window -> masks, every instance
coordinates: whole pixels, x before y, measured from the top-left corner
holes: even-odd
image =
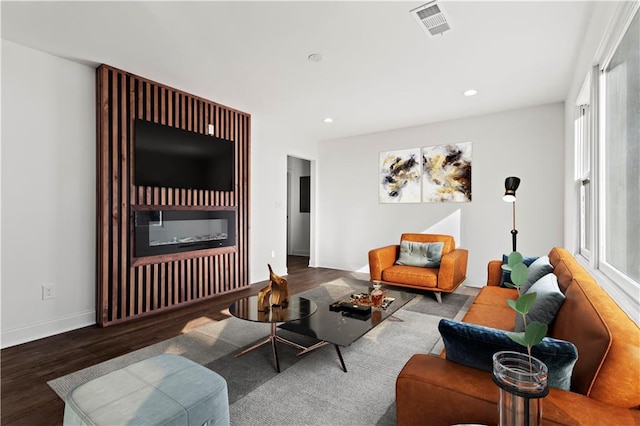
[[[599,58],[600,64],[591,71],[576,102],[575,141],[575,173],[579,228],[579,252],[589,263],[598,280],[633,318],[640,317],[640,219],[640,30],[639,3],[626,3],[616,22],[607,35],[606,47]]]
[[[640,283],[640,26],[639,15],[636,11],[635,16],[608,63],[603,67],[601,76],[602,128],[600,149],[601,177],[601,219],[600,224],[601,250],[599,259],[603,270],[616,278],[628,279],[636,284]]]

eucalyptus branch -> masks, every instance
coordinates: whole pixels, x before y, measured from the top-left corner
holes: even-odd
[[[507,300],[507,305],[523,317],[524,332],[507,332],[508,337],[513,341],[521,345],[526,347],[529,358],[529,366],[532,370],[532,347],[541,342],[547,332],[547,325],[536,321],[527,324],[527,315],[535,303],[537,295],[536,293],[521,294],[521,286],[526,282],[528,275],[528,268],[523,262],[522,254],[513,251],[509,256],[507,265],[503,265],[502,268],[511,272],[511,277],[512,285],[509,286],[516,289],[519,296],[517,300]]]

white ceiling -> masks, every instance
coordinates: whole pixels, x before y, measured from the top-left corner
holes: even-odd
[[[494,2],[440,2],[453,30],[429,39],[408,11],[427,2],[414,2],[93,2],[2,2],[2,38],[79,62],[94,65],[104,63],[249,113],[255,124],[267,127],[269,122],[277,122],[300,142],[311,142],[560,101],[564,98],[594,4],[588,1]],[[317,64],[306,59],[312,53],[321,53],[325,59]],[[461,94],[470,87],[480,92],[469,99]],[[329,125],[322,122],[327,115],[336,120]]]

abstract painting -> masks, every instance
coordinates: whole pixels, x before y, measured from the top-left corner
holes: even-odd
[[[471,174],[472,142],[464,142],[455,144],[426,147],[422,148],[422,168],[423,172],[422,183],[422,202],[471,202]]]
[[[420,148],[383,152],[380,155],[379,169],[380,177],[379,199],[380,203],[403,203],[420,202],[420,180],[421,176],[420,155]]]

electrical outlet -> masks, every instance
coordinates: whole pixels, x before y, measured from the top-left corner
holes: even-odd
[[[42,300],[54,299],[55,297],[55,284],[46,284],[42,285]]]
[[[275,251],[271,251],[271,258],[275,258],[276,256],[276,255]]]

